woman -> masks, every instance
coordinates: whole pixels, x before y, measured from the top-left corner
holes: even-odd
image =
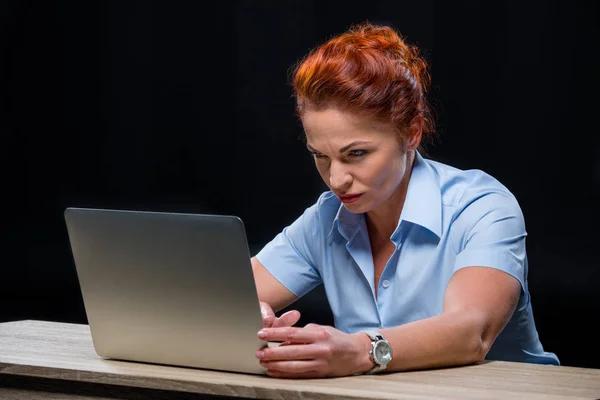
[[[264,340],[285,342],[282,346],[259,349],[256,356],[272,377],[325,377],[462,365],[490,359],[559,365],[556,355],[543,351],[535,326],[527,283],[526,233],[523,216],[515,198],[499,181],[479,170],[464,171],[423,158],[419,149],[435,132],[425,95],[429,82],[426,66],[416,47],[407,45],[390,27],[361,24],[313,49],[294,70],[293,85],[297,108],[316,167],[330,190],[251,259],[266,327],[257,334]],[[310,324],[305,327],[292,327],[300,317],[296,310],[277,318],[273,315],[323,282],[337,327]]]

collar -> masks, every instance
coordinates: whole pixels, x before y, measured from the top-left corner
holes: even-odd
[[[415,159],[402,212],[397,226],[390,239],[398,246],[401,239],[402,221],[406,221],[422,227],[430,231],[440,238],[442,230],[442,206],[441,191],[437,174],[417,150],[415,154]],[[357,231],[357,227],[365,223],[363,214],[356,214],[347,210],[342,203],[340,205],[328,236],[330,242],[333,234],[337,230],[349,242]]]

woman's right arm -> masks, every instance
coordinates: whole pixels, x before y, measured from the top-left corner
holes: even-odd
[[[318,213],[320,200],[308,209],[290,225],[286,227],[259,251],[255,256],[251,257],[251,263],[261,309],[265,326],[269,326],[269,319],[274,320],[273,326],[291,326],[299,320],[301,314],[297,311],[290,311],[276,319],[273,312],[278,312],[287,307],[318,285],[322,283],[320,274],[316,267],[315,254],[320,242]]]
[[[265,327],[293,326],[300,319],[300,313],[296,310],[292,310],[287,312],[278,318],[275,315],[276,312],[286,307],[296,301],[297,297],[283,285],[260,263],[256,257],[251,258],[252,267],[264,324]]]

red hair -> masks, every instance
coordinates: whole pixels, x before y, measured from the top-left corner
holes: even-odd
[[[422,117],[423,138],[428,139],[435,129],[431,112],[425,97],[430,83],[427,63],[419,54],[419,49],[415,46],[407,45],[398,33],[390,27],[364,23],[352,27],[345,33],[337,35],[309,52],[294,68],[292,85],[296,102],[296,112],[300,118],[307,110],[320,110],[332,107],[366,116],[374,117],[378,121],[391,124],[401,133],[409,126],[415,117]]]

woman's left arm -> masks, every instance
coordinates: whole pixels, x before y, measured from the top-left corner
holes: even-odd
[[[513,313],[518,302],[521,286],[517,279],[505,272],[490,267],[467,267],[459,270],[452,277],[445,292],[443,311],[440,315],[388,329],[381,329],[380,333],[391,343],[393,351],[393,359],[388,366],[388,370],[395,371],[461,365],[475,363],[483,360],[498,335],[506,325]],[[370,338],[362,339],[366,345],[370,345]]]

